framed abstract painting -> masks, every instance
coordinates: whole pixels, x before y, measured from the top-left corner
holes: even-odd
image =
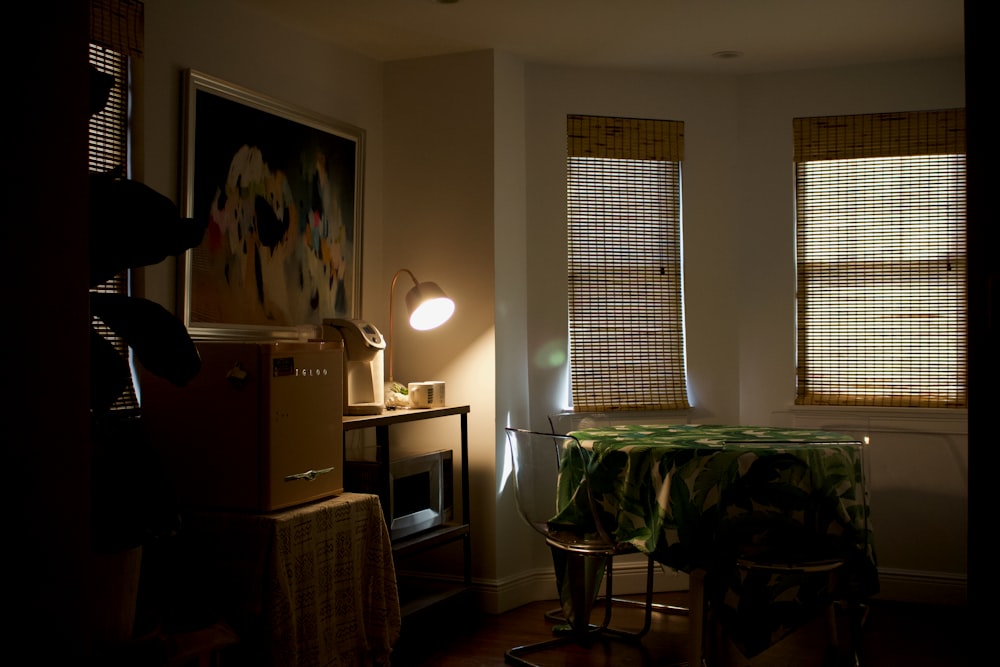
[[[179,271],[181,309],[185,326],[194,338],[304,338],[319,330],[323,318],[360,318],[363,183],[365,130],[311,112],[190,69],[184,72],[184,105],[182,135],[182,209],[188,217],[209,221],[202,243],[186,253]]]

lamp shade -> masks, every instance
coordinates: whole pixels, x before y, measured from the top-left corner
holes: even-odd
[[[423,282],[414,286],[406,295],[406,304],[411,327],[417,330],[427,330],[435,328],[447,321],[455,311],[455,304],[435,282]]]
[[[393,370],[393,320],[395,284],[402,274],[408,275],[414,286],[406,293],[405,302],[411,328],[418,330],[427,330],[436,328],[448,320],[455,311],[455,304],[435,282],[419,282],[409,269],[400,269],[393,276],[390,287],[388,355],[388,375],[390,388],[394,385]]]

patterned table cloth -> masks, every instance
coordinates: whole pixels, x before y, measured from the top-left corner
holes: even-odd
[[[336,497],[273,513],[197,512],[188,517],[186,527],[200,549],[199,559],[217,604],[240,635],[241,664],[280,667],[376,667],[387,664],[401,627],[399,600],[389,535],[377,495],[345,492]]]
[[[700,568],[708,573],[709,594],[730,610],[730,623],[747,618],[747,603],[793,599],[796,610],[808,608],[821,591],[811,589],[802,580],[766,581],[767,593],[751,594],[747,582],[734,573],[734,562],[739,555],[784,561],[843,557],[846,561],[840,591],[826,593],[862,599],[879,592],[874,544],[864,472],[863,445],[848,434],[775,428],[684,424],[651,426],[625,425],[590,428],[571,432],[591,454],[587,469],[603,526],[620,543],[628,543],[667,566],[688,573]],[[564,470],[560,477],[558,507],[563,508],[552,520],[594,529],[592,515],[584,498],[577,498],[580,470]],[[792,630],[795,619],[784,618],[785,608],[766,605],[781,617],[769,619],[770,628],[731,628],[745,654],[752,656]],[[758,610],[756,627],[761,625],[762,611]]]

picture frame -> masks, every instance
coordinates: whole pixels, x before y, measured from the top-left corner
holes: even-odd
[[[184,253],[178,270],[179,308],[191,338],[300,339],[318,336],[324,318],[360,319],[365,131],[189,68],[183,72],[183,102],[181,200],[185,216],[209,221],[202,243]]]

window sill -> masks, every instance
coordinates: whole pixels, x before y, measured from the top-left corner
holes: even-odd
[[[911,432],[968,435],[968,409],[858,407],[824,406],[789,406],[786,410],[772,412],[772,423],[781,426],[850,432]]]

